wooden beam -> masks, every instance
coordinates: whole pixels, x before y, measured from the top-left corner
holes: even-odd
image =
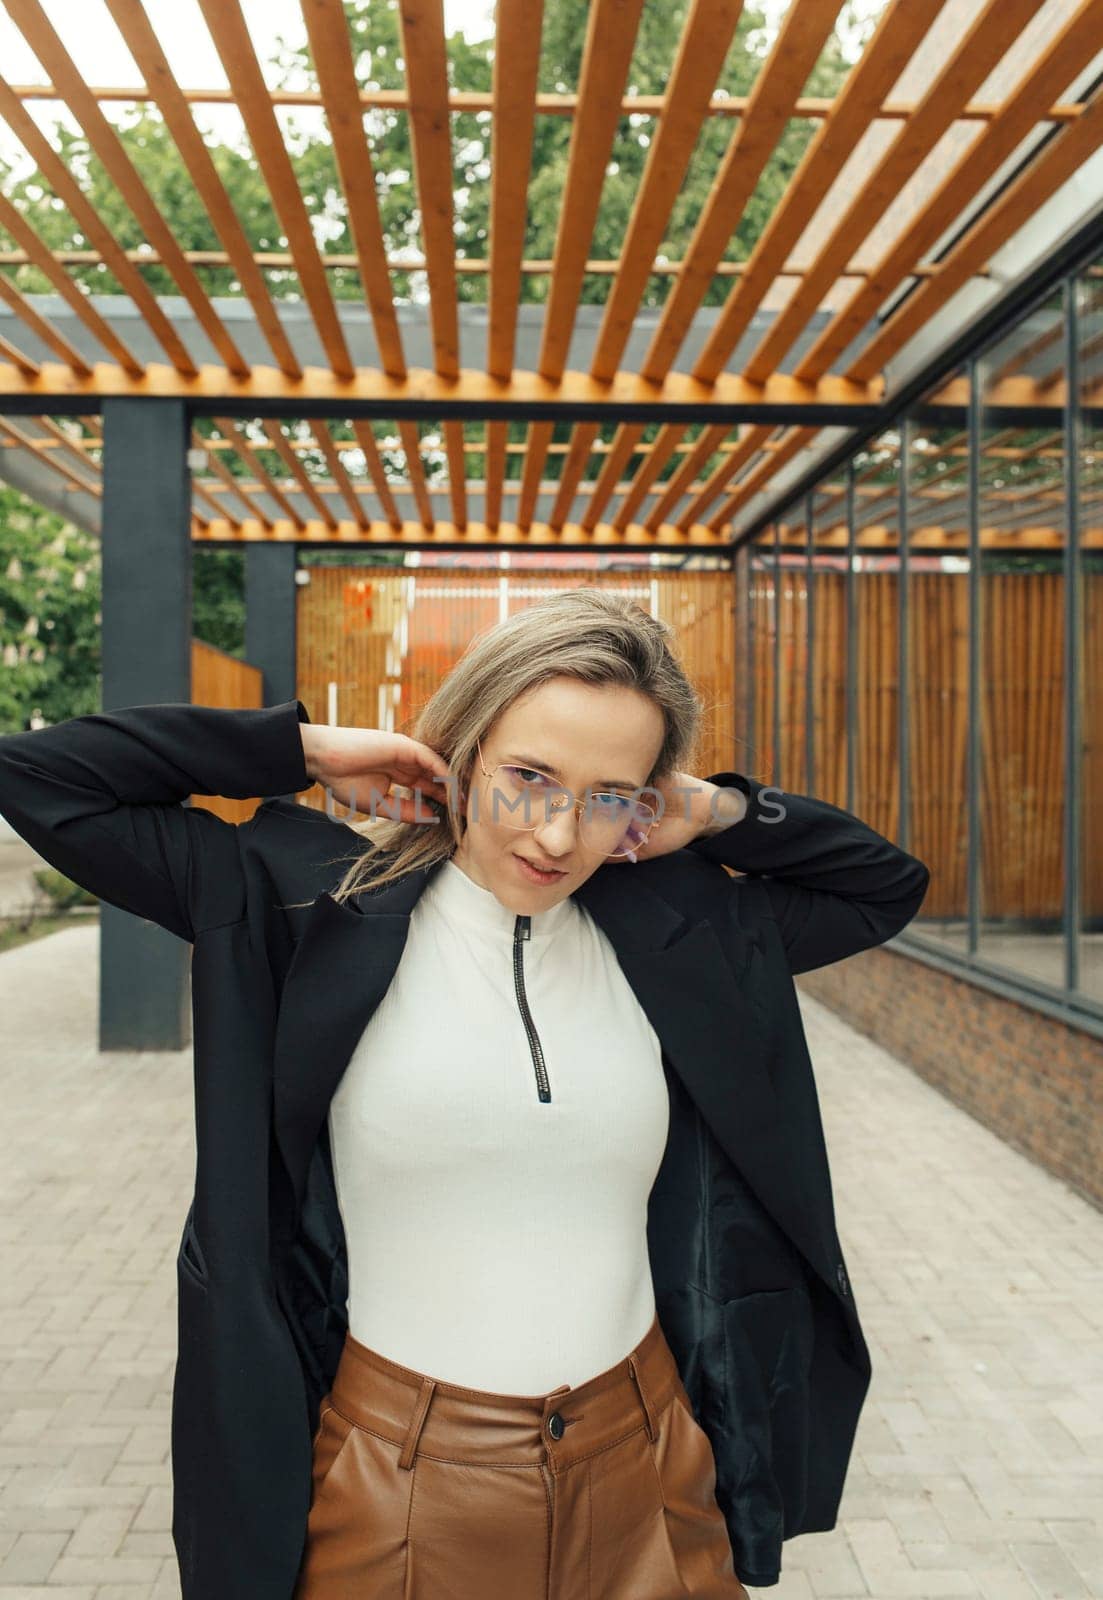
[[[410,110],[410,95],[405,89],[361,88],[357,96],[363,109]],[[140,104],[156,98],[146,84],[90,87],[90,91],[98,101]],[[581,94],[547,92],[536,96],[537,115],[571,118],[577,115]],[[623,95],[617,109],[620,116],[660,117],[667,106],[665,95]],[[477,91],[449,91],[449,115],[493,112],[493,94]],[[708,117],[736,121],[746,116],[751,97],[716,94],[709,100]],[[793,118],[816,121],[830,119],[837,108],[837,99],[803,95],[794,105]],[[318,89],[273,88],[269,92],[273,106],[323,106],[323,96]],[[232,89],[191,87],[181,90],[187,104],[236,106]],[[1045,120],[1065,124],[1077,120],[1087,106],[1085,101],[1063,101],[1048,108]],[[44,83],[11,86],[20,100],[45,101],[62,99],[55,85]],[[917,108],[912,100],[897,99],[884,102],[878,113],[880,120],[907,121]],[[999,113],[1000,105],[985,101],[971,101],[962,109],[960,120],[987,122]]]
[[[33,380],[0,364],[0,394],[41,398],[43,411],[59,409],[111,395],[183,396],[197,405],[217,406],[225,415],[256,415],[274,403],[299,416],[312,409],[338,415],[355,405],[362,416],[370,406],[378,415],[396,416],[413,407],[438,417],[472,414],[496,416],[506,409],[561,408],[565,419],[585,408],[612,415],[633,407],[660,417],[672,408],[698,409],[712,421],[722,420],[721,409],[793,420],[786,412],[824,412],[822,424],[862,422],[864,410],[877,407],[885,389],[880,375],[866,381],[828,375],[811,385],[779,373],[758,384],[727,372],[708,385],[680,372],[671,373],[661,386],[650,384],[635,373],[621,372],[611,383],[599,382],[584,373],[570,372],[553,382],[536,373],[518,370],[507,385],[478,370],[464,369],[453,380],[424,369],[411,369],[406,380],[394,380],[378,369],[360,368],[352,379],[342,380],[327,368],[306,368],[301,383],[289,379],[275,368],[255,366],[248,378],[235,379],[221,366],[203,366],[193,381],[164,365],[150,365],[139,379],[110,364],[94,363],[92,378],[81,379],[66,366],[46,362]]]
[[[309,522],[301,532],[290,521],[277,521],[270,531],[258,520],[234,524],[215,516],[204,531],[197,532],[195,542],[245,542],[253,540],[276,540],[300,543],[344,543],[365,549],[375,545],[396,548],[406,544],[423,548],[427,545],[451,548],[479,547],[528,548],[538,543],[555,548],[647,548],[697,546],[726,554],[731,541],[697,525],[686,532],[666,524],[655,538],[637,524],[623,531],[602,523],[592,534],[577,524],[569,524],[556,533],[540,525],[531,538],[512,524],[506,524],[496,531],[481,523],[472,523],[464,530],[457,530],[449,523],[436,523],[431,540],[421,522],[405,522],[398,533],[377,523],[367,535],[357,522],[342,519],[333,530],[326,524]]]
[[[226,440],[253,474],[261,486],[287,516],[299,526],[305,526],[305,521],[285,497],[263,465],[243,429],[231,419],[216,416],[213,420]]]

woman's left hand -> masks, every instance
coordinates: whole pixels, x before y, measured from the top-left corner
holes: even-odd
[[[705,832],[712,831],[741,819],[745,809],[745,798],[739,790],[728,790],[687,773],[676,772],[648,786],[640,796],[660,812],[659,820],[652,826],[646,840],[635,853],[638,862],[683,848]],[[607,861],[632,863],[629,856],[610,856]],[[659,805],[653,790],[662,797]]]

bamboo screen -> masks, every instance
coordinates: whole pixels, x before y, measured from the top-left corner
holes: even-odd
[[[205,706],[235,708],[259,708],[264,704],[262,672],[257,668],[198,639],[193,639],[191,651],[192,703]],[[208,796],[192,796],[192,804],[210,810],[227,821],[235,823],[247,820],[254,812],[257,801]]]
[[[730,571],[672,573],[648,571],[602,573],[597,581],[594,572],[504,575],[453,570],[415,573],[388,567],[310,566],[310,583],[298,587],[298,691],[313,721],[382,728],[411,733],[421,708],[475,635],[551,591],[583,585],[616,589],[674,627],[678,657],[706,707],[695,770],[699,775],[741,767],[735,756],[735,718],[733,581]],[[318,807],[326,805],[325,791],[319,785],[301,798]]]
[[[982,918],[1045,924],[1061,919],[1065,889],[1063,814],[1066,798],[1064,636],[1065,589],[1060,573],[985,572],[980,581],[980,885]],[[908,573],[909,632],[906,688],[909,747],[908,848],[931,867],[932,879],[922,917],[965,919],[968,905],[968,574],[918,571]],[[900,839],[899,776],[898,576],[893,571],[856,573],[854,792],[850,808],[889,838]],[[816,795],[846,808],[846,573],[830,570],[814,575],[813,737]],[[1098,601],[1103,574],[1087,572],[1083,578],[1084,678],[1081,750],[1081,917],[1087,922],[1103,914],[1103,789],[1103,706],[1093,687],[1103,681],[1103,614]],[[765,568],[753,572],[756,744],[765,753],[771,748],[774,681],[774,572]],[[779,761],[769,780],[796,790],[795,772],[803,774],[806,731],[801,695],[788,675],[802,667],[797,641],[783,634]],[[806,580],[801,569],[781,569],[781,617],[789,632],[802,627],[806,608],[791,597]]]

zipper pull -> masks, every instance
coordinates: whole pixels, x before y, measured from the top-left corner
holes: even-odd
[[[530,941],[531,923],[531,919],[529,915],[523,914],[518,914],[516,919],[515,928],[515,940]]]

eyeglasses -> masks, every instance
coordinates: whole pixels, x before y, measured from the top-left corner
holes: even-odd
[[[658,814],[651,806],[633,796],[610,791],[587,791],[585,799],[574,799],[569,789],[538,769],[500,762],[492,771],[486,768],[481,748],[481,741],[477,741],[480,764],[492,787],[492,820],[522,831],[532,831],[539,822],[518,823],[499,816],[500,801],[510,813],[520,808],[525,816],[529,816],[534,799],[543,806],[545,822],[566,806],[556,803],[562,797],[579,815],[579,837],[586,847],[607,856],[632,856],[646,840],[651,827],[658,821]]]

